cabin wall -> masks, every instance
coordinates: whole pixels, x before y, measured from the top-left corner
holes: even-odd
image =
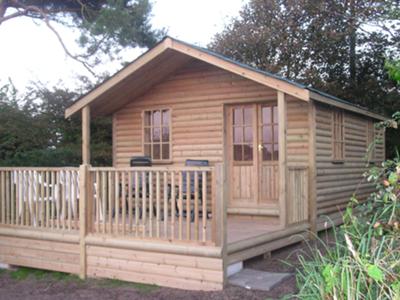
[[[366,182],[362,175],[366,169],[366,150],[368,146],[367,141],[367,123],[373,121],[372,119],[349,112],[344,111],[344,127],[345,157],[342,163],[334,163],[332,157],[332,107],[320,104],[316,104],[316,181],[317,203],[317,215],[319,218],[320,228],[324,226],[323,223],[328,221],[325,215],[330,217],[335,222],[340,221],[341,217],[339,210],[344,209],[353,193],[356,192],[358,200],[364,200],[374,189],[373,184]],[[376,154],[373,162],[377,163],[384,159],[384,141],[376,147]],[[375,137],[379,134],[379,130],[375,130]]]
[[[172,115],[172,164],[183,164],[187,158],[198,159],[207,159],[212,163],[221,162],[223,155],[223,103],[232,103],[254,102],[266,100],[276,100],[276,91],[231,73],[198,61],[193,61],[177,71],[162,82],[150,89],[147,93],[131,102],[114,114],[114,166],[128,166],[130,157],[137,155],[143,155],[142,140],[142,111],[146,109],[170,108]]]

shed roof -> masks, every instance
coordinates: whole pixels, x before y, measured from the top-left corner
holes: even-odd
[[[195,59],[200,60],[238,75],[293,96],[304,101],[314,100],[381,120],[387,119],[383,116],[372,112],[362,107],[305,85],[233,60],[210,50],[175,39],[167,36],[155,46],[140,56],[134,61],[105,81],[84,95],[67,108],[64,116],[68,118],[89,104],[94,115],[106,115],[114,112],[136,97],[144,93],[150,88],[191,60]]]

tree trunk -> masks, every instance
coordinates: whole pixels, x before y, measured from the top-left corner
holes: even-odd
[[[355,0],[350,0],[350,14],[349,27],[350,25],[349,32],[349,64],[350,82],[350,86],[354,87],[355,85],[356,87],[356,15]]]

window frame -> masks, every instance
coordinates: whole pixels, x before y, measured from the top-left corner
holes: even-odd
[[[259,138],[259,142],[262,146],[262,150],[260,156],[260,160],[263,162],[279,162],[279,128],[278,105],[275,101],[270,103],[266,103],[261,105],[260,106],[258,125],[258,129],[260,137]],[[271,123],[263,123],[263,110],[264,106],[270,108],[271,112]],[[263,131],[264,127],[270,127],[271,131],[271,142],[266,143],[263,139]],[[264,149],[264,145],[270,145],[272,150],[271,155],[271,159],[264,160],[263,153]],[[278,135],[275,140],[275,128],[277,128]],[[275,154],[275,146],[277,146],[277,157]],[[276,106],[276,115],[274,109]]]
[[[169,107],[159,107],[161,108],[145,109],[141,112],[142,120],[142,151],[143,155],[147,155],[145,152],[145,146],[150,145],[151,152],[149,156],[154,164],[168,164],[173,162],[172,153],[172,109]],[[152,117],[154,112],[158,112],[157,111],[161,113],[160,126],[159,125],[160,131],[160,142],[154,143],[160,145],[160,159],[153,159],[153,147],[152,134],[154,126],[152,123],[148,126],[145,125],[145,115],[150,112]],[[168,142],[162,142],[162,128],[167,126],[163,126],[162,112],[166,110],[169,111],[169,120],[168,124],[169,132],[169,138]],[[162,149],[164,144],[169,144],[169,159],[162,159]],[[150,142],[145,142],[145,129],[150,128]]]
[[[232,161],[237,165],[252,165],[254,161],[255,157],[254,145],[255,143],[254,128],[254,123],[256,116],[256,112],[252,104],[240,104],[242,105],[233,106],[231,110],[232,116],[232,122],[230,125],[232,132],[232,137],[231,135],[232,143]],[[252,146],[251,159],[245,160],[244,159],[240,160],[235,160],[235,146],[241,146],[241,157],[245,159],[245,152],[244,148],[247,144]],[[242,116],[242,124],[235,124],[235,109],[240,109]],[[245,120],[245,109],[250,108],[252,116],[251,123],[246,125]],[[251,128],[252,132],[252,142],[245,142],[245,132],[246,128]],[[240,128],[242,133],[242,142],[235,142],[235,128]]]
[[[344,163],[346,157],[345,148],[345,112],[341,109],[333,109],[332,112],[331,126],[332,142],[332,163]],[[340,149],[340,154],[339,156],[338,149]]]

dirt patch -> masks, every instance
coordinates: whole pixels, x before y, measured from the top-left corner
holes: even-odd
[[[222,291],[214,292],[206,292],[188,291],[154,286],[150,285],[127,283],[115,280],[103,280],[89,279],[81,282],[77,277],[61,273],[36,270],[22,268],[15,272],[7,271],[0,272],[0,299],[11,299],[15,300],[24,299],[36,300],[57,299],[93,299],[97,300],[106,299],[185,299],[205,299],[209,300],[220,299],[279,299],[286,295],[289,299],[297,290],[295,276],[290,277],[268,292],[249,290],[240,287],[228,286]],[[277,272],[288,272],[294,274],[298,263],[298,255],[310,253],[309,246],[303,242],[279,250],[272,253],[271,257],[266,259],[259,257],[246,262],[245,266],[253,269]],[[330,235],[322,235],[322,239],[331,240]]]

